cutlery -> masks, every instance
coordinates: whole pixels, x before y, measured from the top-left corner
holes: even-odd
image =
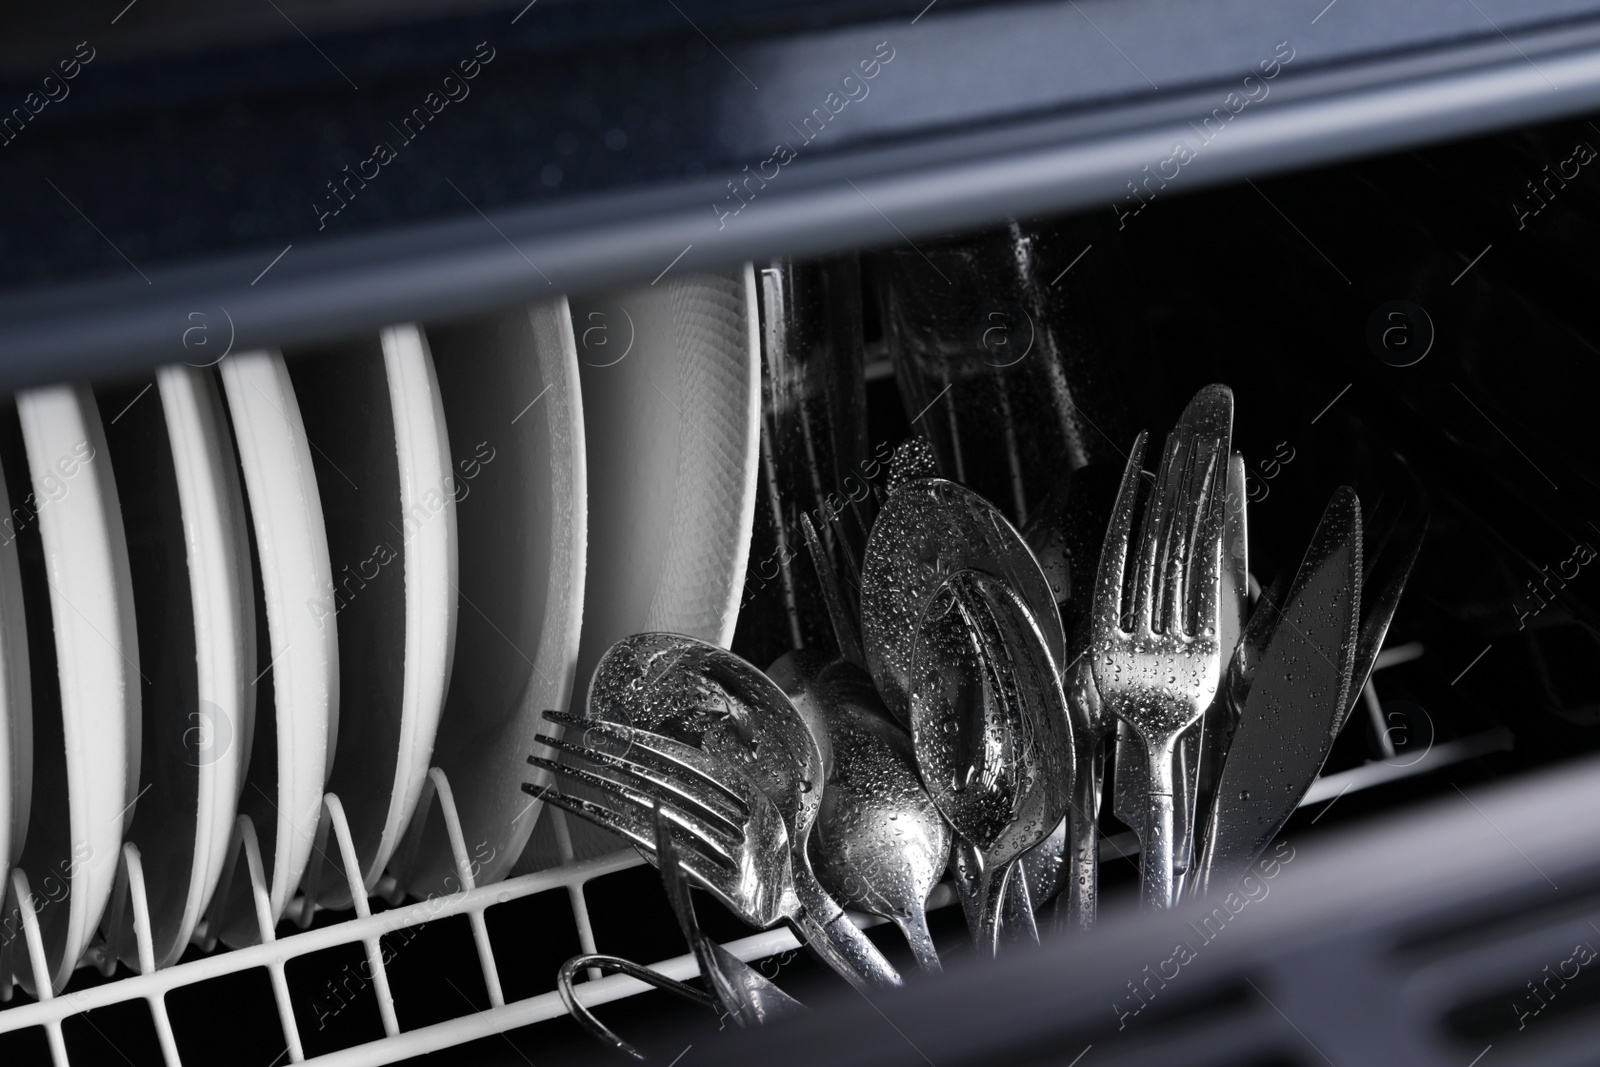
[[[1348,722],[1371,675],[1428,530],[1429,522],[1425,514],[1401,535],[1401,543],[1395,548],[1390,547],[1397,533],[1392,525],[1370,550],[1364,538],[1363,548],[1365,575],[1362,584],[1361,622],[1353,665],[1348,707],[1341,727]],[[1383,727],[1377,727],[1380,736]]]
[[[793,703],[774,682],[754,666],[720,647],[682,635],[644,632],[618,641],[601,657],[590,686],[587,707],[590,718],[635,726],[696,747],[749,777],[775,803],[785,825],[792,861],[792,879],[812,945],[838,970],[867,987],[899,984],[899,977],[868,938],[845,917],[842,908],[817,883],[808,852],[810,832],[821,804],[827,756]]]
[[[656,860],[674,913],[696,960],[707,990],[701,990],[670,978],[650,968],[619,957],[602,954],[584,954],[567,961],[558,972],[557,983],[559,994],[570,1015],[596,1039],[638,1060],[646,1059],[639,1050],[606,1026],[576,997],[573,980],[580,970],[592,967],[620,972],[681,997],[719,1010],[719,1017],[730,1018],[741,1028],[792,1015],[805,1008],[764,976],[702,933],[696,920],[686,878],[671,832],[671,822],[658,805],[652,812]]]
[[[658,805],[653,815],[656,860],[671,907],[708,988],[718,1000],[722,1014],[742,1027],[761,1024],[798,1013],[804,1006],[702,932],[697,921],[686,875],[682,868],[677,847],[672,838],[669,822]]]
[[[1015,859],[1046,836],[1065,816],[1072,787],[1072,729],[1054,662],[1039,627],[1027,606],[1004,580],[978,571],[960,570],[941,583],[929,601],[918,626],[912,660],[910,699],[913,749],[930,796],[956,832],[955,874],[974,939],[982,955],[995,954],[1006,884]]]
[[[1146,904],[1165,909],[1174,903],[1174,757],[1180,737],[1214,700],[1222,671],[1218,632],[1225,479],[1232,414],[1232,395],[1226,386],[1213,385],[1199,391],[1168,440],[1154,495],[1146,508],[1139,540],[1139,554],[1131,575],[1126,575],[1145,444],[1142,433],[1130,456],[1100,562],[1091,648],[1094,679],[1103,704],[1140,736],[1148,762],[1147,803],[1143,818],[1142,886]],[[1125,628],[1124,601],[1132,608]]]
[[[714,1009],[719,1006],[716,997],[702,990],[670,978],[648,967],[623,958],[605,954],[580,954],[566,961],[558,971],[557,990],[570,1016],[600,1042],[640,1061],[647,1059],[638,1049],[607,1027],[577,998],[574,980],[579,972],[590,968],[620,972],[655,988],[668,991],[686,1000]]]
[[[1020,534],[991,503],[956,483],[937,478],[904,478],[904,464],[898,462],[891,476],[898,479],[873,525],[864,556],[861,595],[862,636],[867,667],[888,709],[903,723],[908,722],[910,669],[918,622],[937,587],[953,573],[965,569],[981,570],[1007,582],[1019,595],[1040,632],[1052,664],[1064,663],[1064,640],[1059,614],[1048,582]]]
[[[1232,725],[1226,700],[1214,700],[1210,708],[1180,736],[1174,773],[1174,843],[1175,897],[1180,895],[1194,852],[1194,822],[1198,808],[1197,795],[1204,786],[1214,783],[1215,770],[1206,778],[1205,758],[1219,761]],[[1219,601],[1221,661],[1227,665],[1238,640],[1248,608],[1247,590],[1248,576],[1244,545],[1245,470],[1242,456],[1235,454],[1229,459],[1227,493],[1224,499],[1224,564],[1219,573],[1224,586]],[[1113,814],[1142,835],[1148,785],[1147,756],[1137,733],[1124,722],[1117,722],[1113,764]],[[1234,545],[1240,546],[1237,558],[1234,554]],[[1208,733],[1215,743],[1206,743]]]
[[[1230,701],[1225,687],[1196,724],[1186,732],[1180,744],[1180,775],[1178,782],[1182,804],[1177,810],[1175,855],[1184,869],[1178,878],[1177,895],[1181,899],[1187,886],[1204,820],[1223,760],[1237,723],[1237,705]],[[1221,660],[1229,665],[1242,637],[1249,611],[1248,533],[1245,461],[1236,451],[1229,460],[1225,499],[1223,565],[1220,572],[1219,627]]]
[[[1023,855],[1019,865],[1034,906],[1042,906],[1059,893],[1057,923],[1071,929],[1088,929],[1095,921],[1098,880],[1098,821],[1105,765],[1105,740],[1111,725],[1094,687],[1091,661],[1083,651],[1066,665],[1062,681],[1074,738],[1074,789],[1066,817],[1047,838]],[[1119,472],[1110,465],[1088,465],[1066,475],[1035,512],[1022,534],[1038,559],[1060,607],[1069,648],[1086,649],[1096,567],[1119,483]]]
[[[925,910],[927,898],[948,865],[952,832],[919,778],[912,740],[884,708],[865,672],[841,662],[823,668],[819,682],[821,714],[832,756],[811,846],[819,882],[842,904],[885,917],[901,930],[923,971],[938,972],[942,967],[928,930]],[[782,685],[787,672],[781,662],[769,673]]]
[[[864,668],[865,658],[858,629],[844,592],[841,588],[831,562],[809,517],[802,514],[801,523],[806,544],[817,574],[818,582],[840,656],[845,662]]]
[[[1234,663],[1238,670],[1251,643],[1249,632],[1271,627],[1271,635],[1252,674],[1213,799],[1200,870],[1202,893],[1242,877],[1280,830],[1319,771],[1348,712],[1350,683],[1357,646],[1362,549],[1360,504],[1353,490],[1345,486],[1336,492],[1326,508],[1290,589],[1281,602],[1266,594],[1259,600]],[[1255,618],[1265,613],[1268,621],[1258,626]]]
[[[726,759],[662,735],[616,723],[547,710],[545,718],[583,733],[584,745],[541,735],[540,742],[594,766],[593,771],[529,755],[529,762],[564,779],[597,789],[614,802],[613,806],[529,784],[528,793],[626,838],[653,856],[652,811],[659,806],[682,836],[681,865],[743,921],[763,929],[785,921],[822,959],[863,992],[900,985],[899,975],[816,883],[811,871],[797,872],[795,858],[804,852],[792,846],[787,814],[757,783]],[[849,924],[855,936],[840,931]]]

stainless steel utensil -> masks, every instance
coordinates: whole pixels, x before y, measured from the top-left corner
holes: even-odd
[[[1042,841],[1023,855],[1018,864],[1034,906],[1041,907],[1061,892],[1056,911],[1057,926],[1085,930],[1095,922],[1098,883],[1098,824],[1105,765],[1105,741],[1114,721],[1102,711],[1087,653],[1096,567],[1119,485],[1119,470],[1109,465],[1089,465],[1067,474],[1036,511],[1022,533],[1049,581],[1060,608],[1069,650],[1078,650],[1064,668],[1062,682],[1071,719],[1074,748],[1074,789],[1066,818]]]
[[[836,971],[864,991],[901,984],[898,974],[815,882],[814,875],[796,873],[794,858],[804,851],[793,847],[782,809],[760,786],[726,759],[650,731],[559,712],[545,712],[545,718],[582,732],[585,744],[541,736],[542,743],[595,766],[593,771],[532,756],[528,761],[563,778],[597,789],[614,801],[612,805],[529,786],[530,794],[623,836],[653,855],[653,811],[659,806],[680,835],[682,867],[748,924],[765,928],[784,920]]]
[[[958,484],[934,477],[903,481],[892,489],[874,524],[864,557],[861,597],[862,635],[868,668],[887,707],[903,722],[908,722],[910,670],[918,622],[933,593],[948,576],[962,569],[979,570],[1005,580],[1018,594],[1039,628],[1052,664],[1063,664],[1064,640],[1056,604],[1045,576],[1019,533],[992,504]]]
[[[1392,528],[1373,546],[1363,537],[1364,572],[1361,600],[1361,620],[1344,723],[1348,722],[1371,675],[1426,535],[1429,523],[1424,514],[1401,534],[1401,544],[1391,544],[1397,532]]]
[[[1360,504],[1351,488],[1338,489],[1326,509],[1287,596],[1281,605],[1264,593],[1254,613],[1270,612],[1271,638],[1253,672],[1215,792],[1200,869],[1202,892],[1230,884],[1245,873],[1274,838],[1320,770],[1344,720],[1357,641],[1361,569]],[[1249,642],[1248,636],[1234,662],[1239,664]],[[1247,630],[1261,632],[1254,614]]]
[[[846,662],[865,669],[865,660],[859,632],[851,605],[855,602],[846,596],[839,583],[831,562],[809,517],[802,515],[801,523],[807,548],[812,560],[840,656]]]
[[[911,737],[888,714],[865,672],[842,662],[824,667],[819,683],[821,710],[833,758],[827,773],[821,808],[814,828],[811,852],[819,881],[840,903],[887,918],[900,928],[924,972],[942,969],[927,926],[925,903],[948,865],[952,832],[919,778]],[[784,684],[783,661],[771,670],[774,680]]]
[[[827,756],[789,698],[759,669],[722,648],[683,635],[639,633],[614,644],[600,660],[590,687],[587,706],[589,718],[634,725],[697,747],[750,776],[777,806],[789,834],[795,890],[814,929],[808,940],[836,966],[851,970],[853,978],[866,986],[899,984],[899,976],[865,935],[844,916],[842,908],[817,883],[808,852],[810,832],[820,806]]]
[[[557,989],[571,1017],[601,1042],[642,1061],[646,1057],[599,1020],[577,997],[573,980],[579,971],[592,967],[618,971],[689,1000],[712,1007],[741,1027],[759,1025],[803,1011],[805,1007],[773,984],[766,977],[701,933],[671,830],[671,822],[658,805],[653,811],[654,853],[671,906],[700,969],[706,987],[704,991],[672,979],[642,965],[618,957],[601,954],[584,954],[567,961],[558,972]]]
[[[579,972],[592,968],[620,972],[656,988],[671,992],[684,999],[716,1010],[718,1002],[712,994],[670,978],[644,965],[619,957],[606,954],[593,953],[580,955],[567,960],[557,972],[557,990],[571,1017],[600,1042],[640,1061],[647,1059],[639,1050],[602,1023],[577,997],[574,980]]]
[[[1180,735],[1174,765],[1174,863],[1175,897],[1180,897],[1194,854],[1197,816],[1201,814],[1199,794],[1214,785],[1223,751],[1237,717],[1224,697],[1215,699],[1202,717]],[[1219,643],[1223,664],[1229,663],[1248,613],[1248,581],[1245,518],[1244,458],[1236,453],[1229,460],[1227,490],[1224,500],[1224,564],[1219,573],[1224,586],[1219,601]],[[1142,836],[1148,786],[1148,756],[1136,732],[1124,722],[1117,723],[1113,764],[1113,813]]]
[[[1223,526],[1223,494],[1232,416],[1232,392],[1224,386],[1208,386],[1193,398],[1179,427],[1169,437],[1155,493],[1145,513],[1138,561],[1130,577],[1126,573],[1144,444],[1142,433],[1130,457],[1100,563],[1092,651],[1094,679],[1104,705],[1138,734],[1147,754],[1149,777],[1142,860],[1144,900],[1163,909],[1174,903],[1173,758],[1180,736],[1214,700],[1222,671],[1218,632]],[[1124,623],[1124,600],[1131,606],[1131,621]]]
[[[1249,613],[1249,590],[1246,470],[1243,455],[1233,452],[1228,468],[1219,610],[1220,655],[1226,669],[1221,690],[1198,722],[1185,733],[1180,743],[1177,783],[1182,804],[1176,808],[1175,865],[1181,868],[1177,876],[1177,898],[1182,899],[1190,879],[1209,807],[1237,721],[1236,705],[1228,699],[1225,674],[1241,639]]]
[[[911,665],[910,705],[915,756],[928,792],[956,832],[955,869],[975,941],[981,954],[994,954],[1007,879],[1015,859],[1049,833],[1064,817],[1072,787],[1072,729],[1057,673],[1045,639],[1027,606],[1004,580],[976,571],[962,570],[942,582],[929,601],[918,626]]]
[[[763,975],[704,934],[699,927],[688,885],[670,829],[671,824],[658,805],[653,816],[656,862],[673,912],[698,964],[707,988],[716,996],[723,1015],[742,1027],[760,1025],[801,1012],[805,1007],[775,985]]]

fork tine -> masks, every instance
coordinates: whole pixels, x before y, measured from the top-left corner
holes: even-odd
[[[1181,575],[1184,561],[1178,558],[1185,551],[1192,524],[1193,475],[1198,443],[1186,423],[1182,423],[1173,431],[1179,439],[1175,451],[1164,470],[1160,494],[1161,526],[1156,532],[1155,561],[1148,579],[1151,605],[1150,628],[1162,633],[1169,630],[1173,613],[1174,583]]]
[[[1161,467],[1154,493],[1146,509],[1140,532],[1139,556],[1134,580],[1133,625],[1135,631],[1148,631],[1162,619],[1163,577],[1167,568],[1172,533],[1178,515],[1183,472],[1192,449],[1192,439],[1181,422],[1169,435],[1164,447]]]
[[[728,801],[720,794],[713,797],[709,791],[695,791],[684,786],[677,775],[661,771],[642,763],[598,749],[578,745],[540,733],[535,739],[538,743],[628,776],[656,795],[665,795],[663,801],[688,811],[702,812],[724,821],[736,829],[748,814],[748,804]],[[529,756],[527,762],[534,763],[536,758]]]
[[[730,830],[720,830],[696,815],[679,809],[668,800],[650,791],[634,788],[629,783],[601,774],[538,757],[529,757],[529,762],[558,776],[599,790],[621,802],[617,810],[619,814],[631,814],[633,809],[647,813],[658,805],[681,827],[701,841],[705,846],[732,863],[733,859],[726,843],[717,838],[730,838],[737,844],[742,829],[735,824],[729,824]],[[649,821],[646,817],[640,825],[646,828]]]
[[[1148,435],[1148,431],[1141,431],[1130,451],[1104,540],[1096,578],[1093,629],[1095,643],[1099,644],[1122,630],[1122,606],[1128,552],[1134,514],[1143,477],[1142,466]]]
[[[619,834],[653,855],[655,845],[652,806],[612,808],[598,802],[562,793],[553,787],[542,787],[523,782],[522,791],[530,796]],[[680,860],[692,856],[718,867],[735,870],[739,863],[720,846],[703,838],[690,826],[686,825],[681,814],[671,807],[662,806],[660,810],[671,823],[686,835],[676,842],[683,850]]]
[[[1184,599],[1177,601],[1184,614],[1178,621],[1187,635],[1199,634],[1208,628],[1217,631],[1220,608],[1220,576],[1226,520],[1222,502],[1226,487],[1225,453],[1213,452],[1204,477],[1188,562],[1189,586]]]
[[[710,787],[733,803],[748,807],[748,798],[727,783],[726,768],[719,759],[691,746],[640,728],[599,719],[592,719],[562,711],[546,710],[543,717],[549,721],[598,735],[602,738],[628,746],[628,751],[638,750],[653,757],[667,770],[684,775],[678,781],[687,788],[700,782]]]
[[[655,844],[653,817],[647,816],[642,823],[620,813],[581,798],[567,796],[552,788],[544,790],[525,782],[522,787],[524,792],[569,813],[616,832],[644,850],[647,856],[653,856]],[[680,867],[726,905],[738,911],[735,902],[730,901],[721,887],[727,874],[738,870],[738,865],[725,863],[716,853],[703,854],[694,842],[679,838],[673,839],[678,848],[678,862]],[[678,825],[670,808],[662,808],[662,813],[674,826]]]
[[[1189,614],[1187,577],[1193,560],[1195,540],[1208,496],[1210,466],[1206,464],[1206,454],[1201,440],[1191,434],[1175,478],[1176,487],[1163,543],[1161,576],[1157,581],[1159,611],[1156,616],[1160,632],[1182,632]]]

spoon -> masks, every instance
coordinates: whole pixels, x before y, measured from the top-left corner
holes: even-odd
[[[857,984],[871,989],[901,984],[898,974],[872,942],[844,916],[842,907],[818,884],[807,847],[820,805],[828,756],[785,693],[757,668],[725,649],[681,634],[644,633],[628,637],[610,647],[597,665],[586,702],[589,717],[644,729],[696,747],[744,772],[775,805],[787,831],[795,891],[806,916],[808,941],[833,967]]]
[[[864,552],[861,594],[862,635],[867,667],[887,707],[903,723],[908,721],[912,653],[919,621],[936,588],[954,572],[969,568],[996,576],[1016,590],[1033,620],[1052,664],[1063,663],[1064,639],[1054,596],[1044,575],[1020,534],[990,502],[957,484],[940,478],[908,476],[925,470],[915,461],[925,453],[908,442],[897,451],[888,498],[874,523]]]
[[[1072,731],[1061,686],[1044,636],[1021,598],[1003,580],[977,571],[960,570],[941,583],[931,597],[918,625],[911,665],[910,705],[915,756],[930,795],[957,836],[955,871],[975,942],[983,955],[995,954],[1006,885],[1014,860],[1048,834],[1066,814],[1072,785]]]
[[[813,859],[819,881],[840,903],[887,918],[901,930],[923,971],[940,972],[942,967],[928,930],[925,907],[949,860],[952,833],[919,777],[911,738],[888,714],[864,670],[836,662],[822,666],[809,688],[816,697],[833,756],[813,837]],[[768,673],[786,689],[802,654],[790,654]]]

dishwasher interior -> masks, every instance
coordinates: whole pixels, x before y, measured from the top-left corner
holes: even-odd
[[[1586,570],[1600,540],[1600,463],[1588,417],[1600,384],[1592,257],[1600,189],[1589,172],[1600,128],[1583,116],[1192,188],[1153,159],[1113,201],[1036,214],[996,211],[979,226],[887,228],[791,256],[750,256],[758,373],[759,463],[750,506],[706,521],[744,546],[735,617],[720,618],[733,652],[762,667],[797,645],[832,650],[826,609],[795,535],[804,512],[834,545],[865,539],[893,449],[909,437],[929,439],[940,473],[983,495],[1020,529],[1066,471],[1091,465],[1118,470],[1140,430],[1158,440],[1200,388],[1225,382],[1238,405],[1232,446],[1244,457],[1252,575],[1262,588],[1294,569],[1331,493],[1352,486],[1368,518],[1423,541],[1375,672],[1284,836],[1311,854],[1325,837],[1349,842],[1403,814],[1471,800],[1491,784],[1525,789],[1591,763],[1600,738],[1600,614]],[[508,854],[488,858],[448,825],[470,815],[476,784],[441,772],[413,784],[415,833],[392,832],[400,867],[416,837],[435,859],[427,877],[375,871],[364,890],[337,825],[382,822],[382,813],[317,814],[313,885],[278,902],[270,870],[232,838],[222,887],[235,895],[229,927],[211,910],[170,966],[139,959],[116,911],[62,989],[40,989],[42,939],[7,897],[8,1002],[0,1006],[0,1056],[13,1063],[395,1062],[586,1063],[616,1057],[574,1023],[554,991],[557,968],[579,953],[607,953],[693,975],[657,872],[633,849],[546,806]],[[519,611],[509,554],[557,552],[517,531],[530,483],[549,493],[538,450],[496,467],[474,437],[479,410],[507,406],[506,440],[549,387],[583,395],[583,439],[560,446],[589,456],[589,476],[646,461],[607,459],[664,414],[600,399],[627,320],[629,347],[659,327],[654,259],[618,276],[633,288],[580,287],[530,319],[522,302],[416,317],[451,423],[444,471],[455,471],[461,586],[504,598],[483,611],[457,587],[455,668],[447,687],[463,705],[509,684],[491,675],[510,658],[540,670],[492,620]],[[311,329],[280,342],[338,564],[359,559],[390,516],[340,510],[329,490],[348,462],[380,470],[397,424],[382,402],[406,340],[393,330]],[[171,457],[149,389],[157,359],[80,358],[110,453],[150,460],[115,467],[137,603],[159,600],[181,538]],[[596,971],[598,1016],[656,1058],[714,1053],[727,1021]],[[1486,1043],[1515,1063],[1534,968],[1508,969],[1498,987],[1406,1023],[1424,1042],[1467,1063]],[[783,929],[755,932],[695,889],[703,927],[803,1003],[831,1004],[842,986]],[[395,702],[405,665],[373,650],[406,648],[394,582],[376,596],[348,583],[329,614],[378,634],[346,656],[371,657],[361,681]],[[48,646],[49,565],[37,524],[14,511],[37,701],[62,705]],[[1106,803],[1099,825],[1102,907],[1125,931],[1138,925],[1139,843]],[[587,563],[591,592],[647,530],[591,483]],[[578,378],[474,363],[473,352],[564,327],[575,338]],[[929,901],[932,935],[949,971],[972,977],[977,961],[952,889],[943,884]],[[255,579],[256,746],[280,678],[260,574]],[[1591,972],[1563,984],[1538,1029],[1581,1037],[1600,992]],[[807,468],[779,440],[796,425],[860,427],[849,448]],[[9,403],[0,428],[0,461],[13,493],[30,478],[26,412]],[[174,626],[159,616],[135,620],[142,647],[182,661],[197,649],[150,638]],[[902,971],[915,966],[893,926],[874,919],[867,934]],[[222,390],[228,356],[190,348],[195,376]],[[57,379],[39,362],[18,365],[12,384],[35,389]],[[1593,914],[1592,885],[1554,889],[1563,904]],[[1593,812],[1548,813],[1573,820],[1575,844],[1593,839]],[[1534,862],[1503,832],[1505,848],[1476,864]],[[271,896],[280,918],[251,935],[243,930]],[[269,853],[271,798],[250,809]],[[257,524],[242,558],[258,571],[265,557]],[[574,649],[578,705],[593,663]],[[234,448],[246,449],[239,407],[231,407]],[[360,764],[361,737],[337,757]],[[125,860],[113,900],[128,897]],[[1039,1058],[1067,1064],[1076,1046]],[[472,712],[443,697],[445,717]],[[38,781],[66,773],[36,762]]]

